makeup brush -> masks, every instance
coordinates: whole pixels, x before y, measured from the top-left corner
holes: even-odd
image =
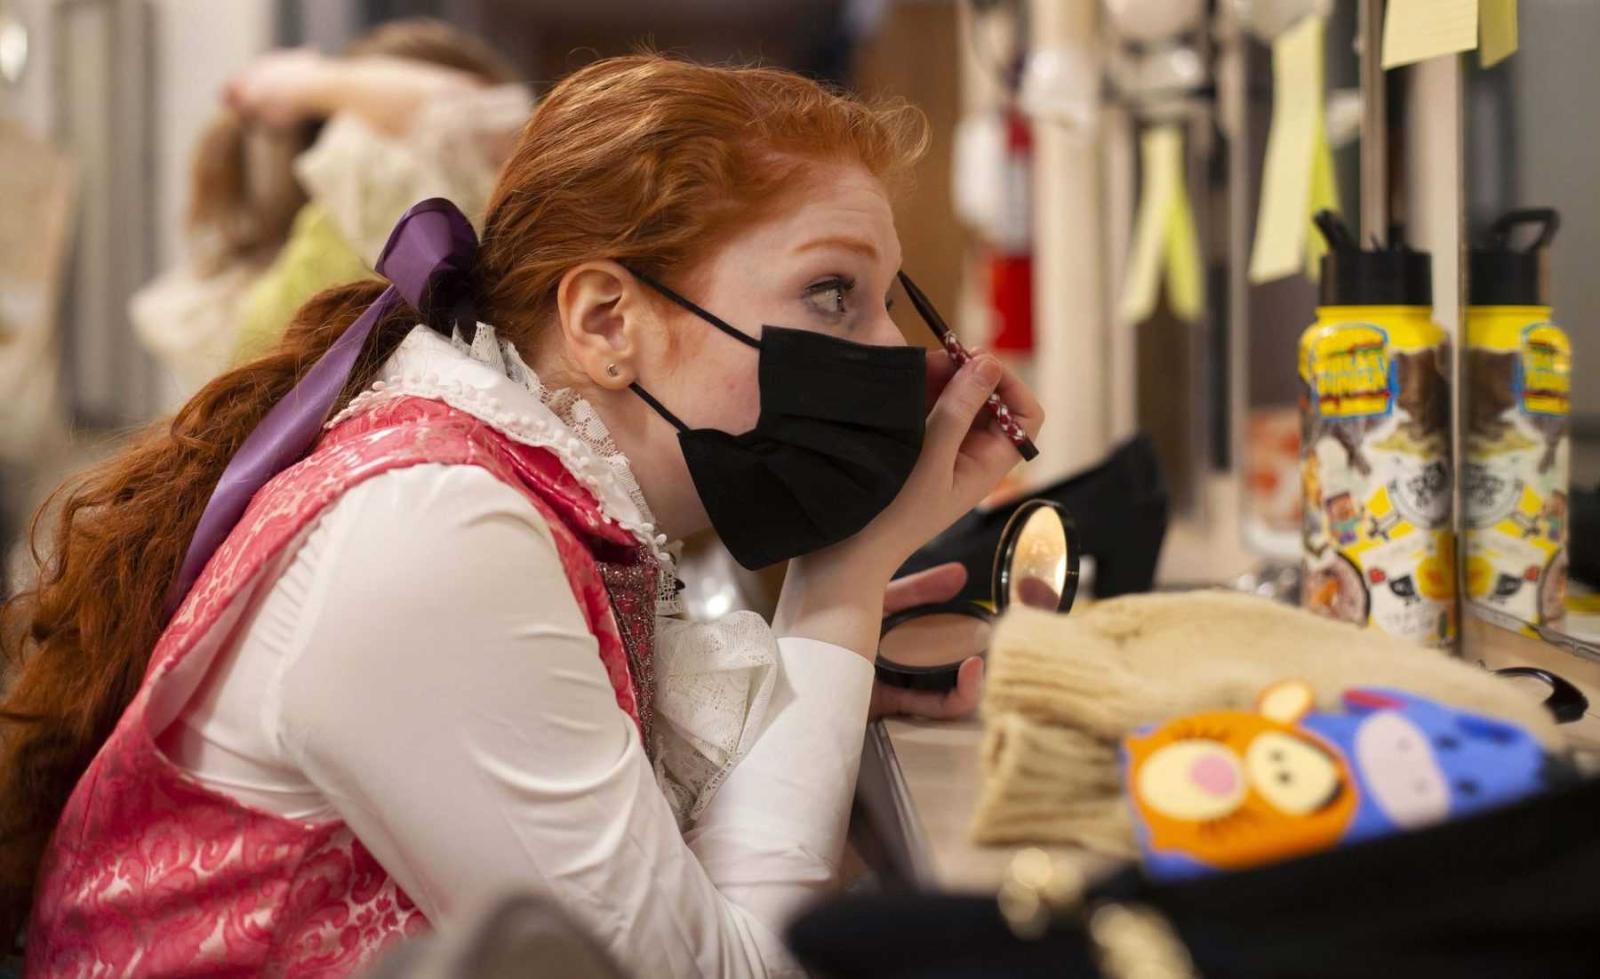
[[[897,275],[911,302],[923,320],[938,339],[949,357],[959,367],[971,361],[972,355],[947,325],[920,288],[902,271]],[[987,403],[1002,431],[1010,438],[1025,461],[1032,461],[1040,452],[1024,431],[1009,408],[997,394],[990,394]]]

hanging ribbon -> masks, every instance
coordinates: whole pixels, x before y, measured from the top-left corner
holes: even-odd
[[[167,598],[163,619],[169,621],[200,575],[207,562],[236,525],[255,493],[276,475],[304,457],[315,442],[374,327],[404,301],[432,326],[448,334],[452,322],[476,322],[471,312],[471,273],[476,263],[477,239],[470,222],[451,202],[436,197],[414,205],[398,220],[375,269],[392,283],[332,345],[286,396],[274,405],[233,456],[211,494]]]

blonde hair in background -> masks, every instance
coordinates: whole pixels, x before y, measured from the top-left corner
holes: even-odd
[[[197,144],[191,168],[190,195],[186,223],[201,271],[211,274],[236,261],[265,261],[281,247],[306,197],[293,172],[293,161],[314,141],[317,122],[286,129],[253,124],[225,107],[208,123]],[[460,71],[491,85],[515,83],[520,78],[514,66],[483,41],[444,22],[424,17],[386,22],[351,43],[344,52],[345,57],[385,57],[419,62]]]

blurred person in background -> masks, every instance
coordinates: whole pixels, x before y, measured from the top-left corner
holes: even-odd
[[[224,106],[202,135],[195,151],[187,220],[187,259],[136,293],[129,308],[139,338],[189,394],[229,366],[270,350],[302,303],[327,287],[373,276],[372,267],[394,221],[414,202],[434,195],[451,199],[474,221],[480,220],[496,177],[531,109],[531,97],[510,64],[482,41],[438,20],[408,19],[387,22],[351,44],[340,58],[301,48],[270,51],[240,73],[223,92]]]
[[[266,355],[220,375],[177,413],[68,487],[38,584],[0,608],[0,639],[13,669],[0,712],[0,929],[31,912],[29,975],[351,974],[394,942],[515,887],[551,895],[636,976],[794,975],[779,935],[795,910],[833,884],[868,717],[891,709],[945,717],[975,705],[982,663],[969,660],[952,694],[875,691],[872,659],[885,609],[950,597],[965,575],[953,565],[889,584],[906,557],[992,491],[1018,455],[982,406],[997,389],[1031,436],[1042,423],[1037,399],[990,355],[956,369],[942,352],[908,347],[887,306],[902,255],[889,200],[926,144],[926,121],[906,105],[861,102],[784,71],[707,67],[645,54],[597,62],[556,85],[532,115],[490,199],[480,244],[446,201],[409,209],[384,254],[393,291],[366,280],[318,293]],[[681,619],[671,541],[710,528],[747,567],[792,558],[772,624],[747,611],[702,624]],[[246,438],[289,465],[253,476]]]

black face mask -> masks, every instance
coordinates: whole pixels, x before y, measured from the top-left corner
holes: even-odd
[[[636,382],[631,389],[679,431],[679,440],[694,486],[715,530],[740,565],[753,570],[826,547],[857,533],[892,502],[914,467],[922,446],[926,401],[924,350],[918,347],[865,345],[809,331],[765,326],[759,340],[740,331],[655,280],[635,272],[639,279],[723,332],[758,351],[760,413],[755,429],[737,436],[713,429],[690,429]]]

